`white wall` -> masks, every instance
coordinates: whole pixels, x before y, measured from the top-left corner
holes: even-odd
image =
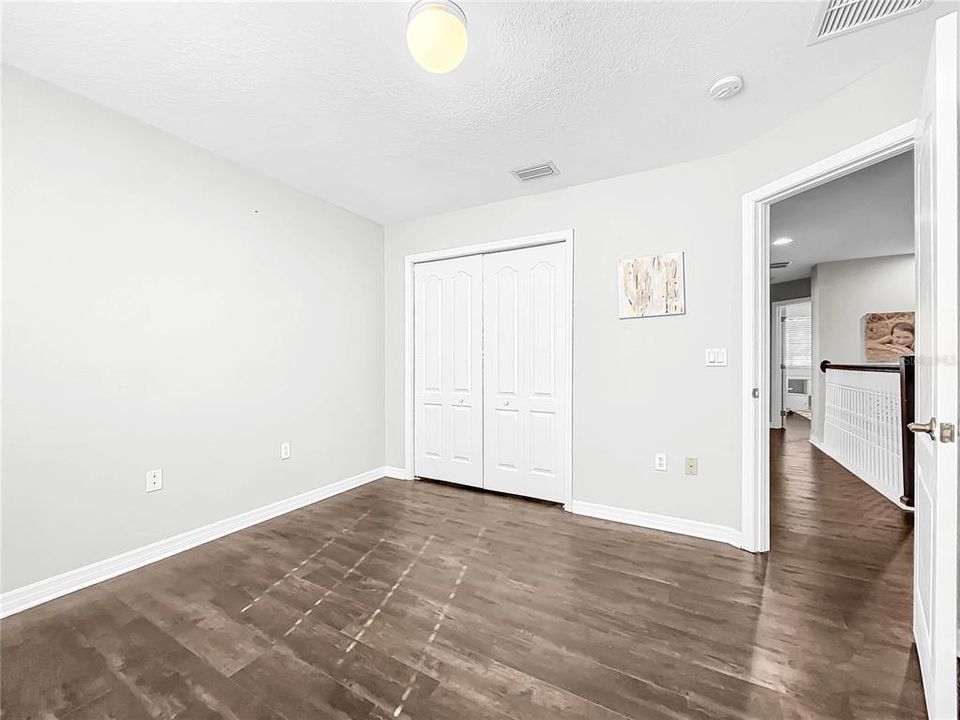
[[[927,49],[921,49],[854,83],[828,101],[731,154],[450,213],[389,225],[386,229],[386,464],[403,465],[403,259],[406,254],[569,228],[575,228],[573,441],[574,499],[736,528],[740,528],[740,379],[741,195],[789,172],[914,118]],[[687,314],[681,317],[617,320],[617,258],[678,250],[686,251]],[[704,348],[727,346],[729,368],[704,368]],[[669,452],[671,469],[665,474],[652,471],[655,451]],[[681,469],[684,455],[699,456],[699,476],[685,476]]]
[[[813,379],[813,416],[811,436],[816,442],[822,441],[824,420],[825,376],[818,368],[823,359],[836,363],[857,364],[865,362],[863,334],[863,318],[867,313],[884,312],[912,311],[916,310],[914,254],[824,263],[814,266],[811,286],[814,366]]]
[[[383,228],[6,66],[3,87],[3,386],[2,589],[9,590],[383,465],[384,429]],[[144,493],[145,470],[163,467],[164,490]],[[293,459],[279,462],[279,441],[293,442]]]

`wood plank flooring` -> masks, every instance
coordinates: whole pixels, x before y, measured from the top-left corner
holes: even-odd
[[[802,426],[792,423],[784,438],[774,434],[773,552],[756,557],[726,545],[573,516],[554,506],[427,482],[379,481],[10,618],[2,622],[2,717],[6,720],[61,718],[295,720],[324,718],[450,720],[604,720],[678,718],[925,718],[910,630],[912,528],[908,518],[805,441]]]

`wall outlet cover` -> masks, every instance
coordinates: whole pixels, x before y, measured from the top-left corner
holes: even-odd
[[[685,474],[690,475],[697,475],[698,471],[698,458],[694,457],[685,457]]]
[[[663,472],[667,470],[667,457],[666,453],[655,453],[655,459],[654,470]]]
[[[291,442],[282,442],[280,446],[280,459],[283,460],[290,459],[291,455]]]
[[[157,491],[162,489],[162,469],[155,469],[146,472],[145,491],[148,493]]]

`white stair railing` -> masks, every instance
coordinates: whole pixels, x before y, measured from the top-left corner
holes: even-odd
[[[850,369],[833,368],[828,365],[826,371],[823,450],[892,502],[904,508],[900,500],[904,490],[903,476],[901,396],[901,377],[898,370],[885,371],[874,368]]]

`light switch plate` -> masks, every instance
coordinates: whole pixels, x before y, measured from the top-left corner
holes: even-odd
[[[155,469],[146,472],[145,491],[148,493],[158,491],[162,489],[162,469]]]
[[[705,364],[709,367],[727,367],[727,348],[707,348],[705,352]]]
[[[283,460],[290,459],[291,455],[291,442],[282,442],[280,446],[280,459]]]
[[[666,453],[655,453],[655,463],[654,468],[656,471],[660,471],[665,472],[667,469],[667,457]]]

